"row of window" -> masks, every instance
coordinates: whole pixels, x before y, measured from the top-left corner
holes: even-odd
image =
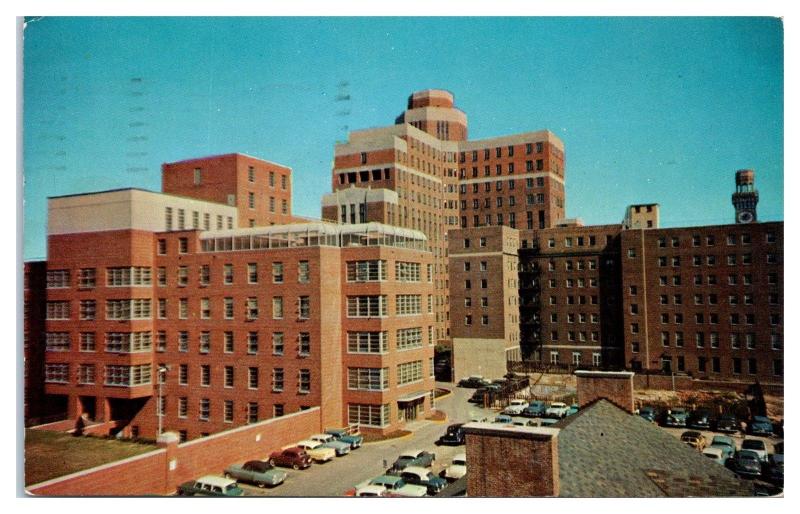
[[[281,187],[282,190],[288,190],[288,176],[283,174],[279,174],[280,177]],[[273,171],[269,171],[268,176],[268,184],[270,188],[275,188],[275,179],[276,173]],[[248,166],[248,182],[253,183],[255,182],[255,168],[252,166]],[[195,175],[196,179],[194,183],[199,184],[198,180],[197,180],[199,168],[195,170]]]
[[[714,293],[710,293],[706,295],[696,292],[693,296],[694,305],[719,305],[718,295]],[[754,305],[754,295],[751,293],[745,293],[741,296],[743,305]],[[779,305],[779,297],[778,293],[768,293],[768,303],[771,305]],[[729,305],[734,306],[739,304],[740,295],[736,294],[729,294],[727,300]],[[683,305],[683,294],[674,294],[672,297],[672,305]],[[659,294],[659,303],[662,305],[669,305],[670,301],[669,295],[663,294]],[[630,310],[631,314],[638,314],[638,304],[630,304]],[[637,291],[636,286],[629,286],[629,290],[630,294],[635,296]]]
[[[726,245],[731,246],[737,245],[737,241],[744,245],[750,245],[752,242],[751,233],[741,233],[737,238],[737,234],[726,234]],[[676,247],[680,247],[680,238],[677,236],[672,236],[668,238],[665,236],[660,236],[657,241],[658,248],[666,248],[667,246]],[[769,244],[776,243],[777,237],[775,232],[768,232],[764,234],[764,241]],[[714,234],[705,236],[705,242],[706,246],[714,246],[716,243],[716,238]],[[692,235],[692,246],[697,247],[701,246],[703,238],[699,235]]]
[[[296,387],[299,394],[306,394],[311,392],[311,371],[307,369],[300,369],[297,373]],[[283,392],[285,388],[285,368],[276,367],[271,369],[271,392]],[[203,387],[210,387],[212,383],[212,369],[210,364],[200,364],[199,369],[199,385]],[[247,383],[249,389],[258,389],[260,385],[260,371],[258,367],[252,366],[247,368]],[[223,376],[223,387],[232,389],[235,385],[235,366],[222,366]],[[190,379],[190,368],[188,364],[178,364],[177,377],[178,384],[182,386],[189,385]],[[164,379],[169,380],[169,375]]]
[[[757,345],[756,333],[731,333],[729,336],[730,348],[736,350],[744,348],[751,350],[756,349]],[[703,332],[695,332],[695,344],[697,348],[705,348],[707,342],[709,348],[716,349],[720,348],[720,337],[718,332],[712,332],[707,334]],[[680,348],[684,347],[684,336],[683,332],[661,332],[660,338],[663,347],[669,347],[673,342],[676,347]],[[772,350],[782,350],[782,337],[778,334],[770,334],[770,346]]]
[[[743,317],[740,313],[731,313],[729,316],[729,324],[733,326],[741,324],[751,325],[755,324],[755,313],[745,313]],[[719,324],[719,317],[717,313],[709,313],[706,317],[706,313],[695,313],[693,321],[697,324],[704,324],[708,318],[708,324]],[[781,324],[780,314],[772,313],[769,316],[769,325],[776,326]],[[685,321],[683,313],[675,313],[671,316],[674,324],[681,324]],[[660,318],[660,323],[665,324],[670,323],[670,313],[661,313]],[[631,323],[631,333],[638,333],[639,327],[638,323]]]
[[[754,285],[753,275],[749,273],[745,273],[741,275],[731,274],[727,275],[727,285],[737,285],[741,283],[743,285]],[[682,275],[673,275],[671,278],[665,275],[659,276],[658,286],[680,286],[682,283]],[[778,285],[778,276],[776,272],[767,273],[767,285]],[[717,275],[707,275],[707,281],[708,285],[717,285]],[[693,280],[695,285],[702,285],[703,281],[702,275],[694,275]]]
[[[200,214],[198,211],[191,211],[191,227],[187,226],[186,214],[186,210],[182,208],[178,208],[176,217],[173,216],[173,207],[165,207],[164,215],[165,231],[179,230],[196,229],[201,229]],[[216,230],[223,230],[223,218],[225,221],[225,227],[229,230],[233,229],[233,216],[216,215]],[[203,213],[203,218],[202,229],[207,231],[211,229],[211,215],[208,213]]]
[[[130,365],[105,365],[103,377],[97,377],[96,364],[78,364],[76,382],[80,384],[95,384],[99,378],[105,386],[118,386],[127,387],[151,384],[152,374],[152,364]],[[68,383],[72,382],[70,374],[70,363],[45,363],[45,383]]]
[[[107,320],[151,319],[151,299],[115,299],[106,301],[105,311]],[[46,304],[46,320],[66,320],[71,318],[71,301],[48,301]],[[79,302],[80,308],[80,318],[86,320],[91,320],[96,318],[96,304],[95,300],[82,300]]]
[[[753,258],[752,253],[746,253],[742,254],[726,254],[726,263],[728,266],[749,265],[753,264]],[[715,266],[717,263],[717,255],[692,255],[692,266],[698,267],[703,265],[710,266]],[[681,256],[658,256],[657,261],[659,267],[681,267]],[[766,254],[766,263],[770,264],[774,264],[778,262],[778,254],[770,252]],[[634,248],[629,248],[627,253],[629,258],[636,257],[636,252]]]
[[[526,155],[529,155],[533,153],[534,143],[526,143],[525,150]],[[535,142],[535,150],[537,154],[543,152],[543,142]],[[490,159],[491,155],[491,148],[487,148],[483,150],[483,159],[486,160]],[[509,157],[513,157],[515,147],[508,144],[506,154]],[[472,162],[476,162],[478,160],[479,150],[472,150],[471,154]],[[495,157],[498,158],[502,157],[502,147],[495,147]],[[459,162],[462,163],[466,162],[466,152],[462,151],[459,155]]]
[[[743,374],[743,364],[747,364],[746,373],[750,375],[755,375],[759,373],[757,358],[748,358],[744,360],[738,357],[733,357],[730,362],[730,372],[735,375]],[[720,357],[712,357],[710,358],[702,356],[697,358],[697,371],[700,373],[708,373],[710,364],[710,373],[722,373],[722,363]],[[775,376],[783,376],[783,359],[772,359],[772,374]],[[673,371],[673,358],[670,356],[661,356],[661,369],[668,373]],[[676,370],[680,372],[686,371],[685,356],[677,356],[675,360]]]
[[[256,196],[254,192],[248,192],[248,209],[256,209]],[[276,197],[270,196],[268,200],[268,209],[270,213],[276,213]],[[281,214],[288,214],[288,199],[281,199]]]
[[[380,391],[385,390],[389,388],[389,367],[382,368],[348,368],[348,389],[353,390]],[[397,382],[398,386],[420,381],[422,380],[422,360],[398,364],[396,368],[397,372]],[[429,362],[429,374],[433,377],[433,359],[431,358]]]
[[[201,397],[198,401],[198,420],[203,421],[207,421],[211,420],[212,412],[212,403],[211,399]],[[234,423],[235,404],[235,400],[223,400],[222,420],[226,423]],[[258,402],[247,402],[246,407],[246,419],[247,423],[257,423],[260,418]],[[185,419],[189,417],[189,401],[188,397],[178,397],[177,417],[181,419]],[[159,415],[165,416],[168,408],[167,398],[160,397],[157,402]],[[273,417],[279,417],[284,415],[285,411],[284,404],[277,404],[272,405],[273,413]],[[179,430],[181,442],[185,441],[187,435],[185,430]],[[305,408],[301,406],[301,411]]]
[[[387,280],[387,261],[383,260],[364,260],[360,261],[347,261],[346,280],[349,282],[370,282],[383,281]],[[421,263],[398,261],[395,264],[395,280],[399,282],[420,282],[421,278]],[[433,268],[432,264],[427,264],[426,271],[426,282],[432,282]]]
[[[525,172],[544,171],[544,159],[539,159],[535,160],[525,160]],[[515,162],[510,162],[506,164],[506,170],[508,174],[513,174],[515,171]],[[503,171],[503,167],[502,164],[495,164],[495,175],[502,175]],[[483,176],[491,176],[491,165],[484,165],[483,172]],[[478,167],[473,166],[471,170],[471,177],[475,178],[479,176],[479,172]],[[466,168],[461,168],[459,172],[459,178],[467,178],[467,172]],[[541,180],[540,187],[544,185],[543,178],[539,177],[539,180]],[[529,179],[532,183],[533,179]],[[533,187],[531,185],[527,187]]]

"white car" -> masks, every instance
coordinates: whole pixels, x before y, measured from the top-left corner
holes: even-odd
[[[375,485],[367,485],[356,489],[355,496],[358,497],[382,497],[386,496],[387,490],[383,486]]]
[[[545,417],[560,418],[564,418],[568,414],[569,408],[565,403],[561,402],[552,402],[545,412]]]
[[[323,446],[320,442],[312,440],[304,440],[292,445],[304,449],[311,459],[317,462],[327,462],[332,460],[336,457],[336,453],[335,449]]]
[[[339,441],[337,441],[331,434],[316,434],[309,437],[310,440],[319,442],[322,446],[334,449],[337,456],[341,456],[349,454],[351,450],[351,444]]]
[[[527,401],[520,399],[513,399],[508,406],[504,409],[503,413],[509,415],[515,416],[520,415],[525,408],[529,405]]]
[[[448,481],[454,481],[466,475],[466,453],[459,453],[454,456],[450,465],[444,470],[444,478]]]
[[[702,452],[703,455],[711,459],[719,464],[724,465],[726,460],[721,449],[717,447],[712,446],[705,448]]]

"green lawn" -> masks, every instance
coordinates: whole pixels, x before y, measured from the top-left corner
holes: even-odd
[[[25,429],[25,484],[30,485],[75,472],[144,453],[157,449],[155,445],[88,437],[75,437],[66,433]]]

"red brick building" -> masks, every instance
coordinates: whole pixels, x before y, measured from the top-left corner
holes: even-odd
[[[63,400],[69,420],[84,414],[91,420],[111,422],[110,430],[130,436],[155,437],[159,425],[191,438],[320,405],[323,426],[358,424],[365,430],[390,431],[430,411],[433,386],[433,260],[419,231],[372,223],[341,226],[320,222],[274,224],[268,204],[265,211],[256,195],[255,227],[239,228],[252,209],[238,201],[222,203],[192,198],[212,196],[219,188],[239,199],[249,190],[248,169],[255,168],[255,189],[270,189],[269,168],[260,169],[258,162],[234,155],[164,166],[165,186],[183,196],[131,189],[49,198],[48,259],[46,266],[30,264],[29,285],[40,279],[45,286],[29,289],[29,301],[45,299],[43,332],[36,334],[35,304],[29,310],[29,338],[43,348],[42,378],[35,380],[49,397]],[[211,178],[228,173],[239,178],[214,182]],[[183,190],[189,177],[197,178],[201,179]]]

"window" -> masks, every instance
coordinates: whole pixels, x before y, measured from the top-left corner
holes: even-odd
[[[201,382],[201,386],[210,386],[211,378],[210,365],[200,365]]]
[[[167,251],[166,239],[158,239],[157,244],[157,254],[160,255],[166,255]],[[171,231],[171,228],[166,229]]]
[[[80,319],[83,320],[94,320],[96,315],[96,300],[81,300],[79,306],[80,307],[79,311]]]
[[[105,380],[104,384],[108,386],[125,386],[146,385],[151,383],[151,364],[143,364],[141,365],[126,366],[124,365],[105,365]]]
[[[272,373],[272,392],[279,392],[283,391],[284,387],[284,372],[283,368],[273,368]]]
[[[298,303],[299,319],[306,319],[310,318],[310,296],[302,296],[298,298]]]
[[[259,367],[248,367],[248,389],[258,389],[259,385]]]
[[[178,315],[179,319],[187,319],[188,317],[188,299],[186,298],[180,298],[179,301],[179,311]]]
[[[348,423],[353,424],[357,424],[362,426],[381,427],[387,426],[390,422],[390,408],[389,404],[378,405],[366,404],[348,404]]]
[[[259,312],[258,307],[258,301],[257,297],[248,297],[246,301],[246,311],[247,319],[251,320],[259,318],[258,317]]]
[[[381,281],[386,280],[386,260],[370,260],[368,261],[351,261],[347,262],[347,282],[360,282]]]
[[[397,350],[404,350],[423,347],[422,335],[422,331],[421,327],[414,327],[412,328],[399,329],[396,333],[396,344]]]
[[[258,332],[248,332],[248,354],[257,354],[258,352],[259,343],[258,336]]]
[[[301,332],[298,336],[298,356],[306,356],[310,355],[311,343],[310,333],[305,332]]]
[[[395,279],[400,282],[420,282],[420,270],[421,268],[420,263],[397,261],[395,264]]]
[[[234,341],[233,332],[227,331],[223,333],[223,339],[224,353],[233,353],[234,349]]]
[[[210,319],[211,315],[210,302],[209,298],[200,298],[200,315],[201,319]]]
[[[396,315],[400,316],[413,315],[417,315],[421,313],[421,295],[396,295]]]
[[[386,305],[386,295],[375,295],[373,296],[351,296],[347,298],[347,313],[348,317],[369,317],[386,316],[387,312]]]
[[[422,360],[417,361],[413,361],[399,364],[397,367],[397,386],[414,382],[421,381],[423,377],[422,372]]]
[[[53,320],[70,319],[70,301],[48,301],[46,305],[46,320]]]
[[[65,352],[70,351],[70,332],[48,332],[45,336],[45,341],[46,351],[51,352]]]
[[[83,384],[95,384],[95,364],[80,364],[78,368],[78,383]]]
[[[273,297],[272,306],[272,311],[273,319],[282,319],[284,314],[283,305],[283,297]]]
[[[386,353],[388,350],[388,340],[386,332],[348,332],[348,353]]]
[[[188,365],[186,364],[180,364],[179,367],[179,384],[182,385],[188,385]]]
[[[229,297],[225,297],[223,300],[224,314],[224,319],[234,319],[234,307],[233,298]]]
[[[188,352],[189,342],[188,331],[180,331],[178,334],[178,344],[179,352],[185,353]]]
[[[69,383],[69,363],[45,363],[45,382],[50,383]]]
[[[309,270],[309,261],[299,261],[298,266],[298,283],[308,283],[310,275]]]
[[[188,239],[184,237],[180,237],[182,238],[179,238],[179,252],[177,253],[184,254],[188,253]]]
[[[95,347],[95,333],[91,332],[82,332],[80,335],[79,347],[79,351],[84,352],[94,352],[96,348]]]
[[[59,288],[70,288],[70,270],[48,270],[46,273],[46,286],[48,289]]]
[[[258,274],[257,263],[247,263],[248,283],[251,284],[258,284]]]
[[[273,283],[283,283],[284,279],[284,268],[282,262],[273,262],[272,265],[272,273]]]
[[[94,288],[96,285],[96,272],[95,268],[83,268],[79,270],[78,279],[78,287],[83,289],[84,288]]]
[[[223,281],[225,285],[233,284],[234,279],[233,266],[232,264],[223,264]]]
[[[209,419],[211,407],[211,403],[210,399],[204,398],[200,399],[199,406],[199,419],[203,421],[207,421]]]
[[[206,331],[200,332],[199,347],[199,351],[202,355],[210,352],[210,332]]]
[[[284,332],[273,332],[272,337],[272,355],[284,355]]]
[[[353,390],[386,390],[389,386],[389,376],[388,368],[348,368],[348,389]]]

